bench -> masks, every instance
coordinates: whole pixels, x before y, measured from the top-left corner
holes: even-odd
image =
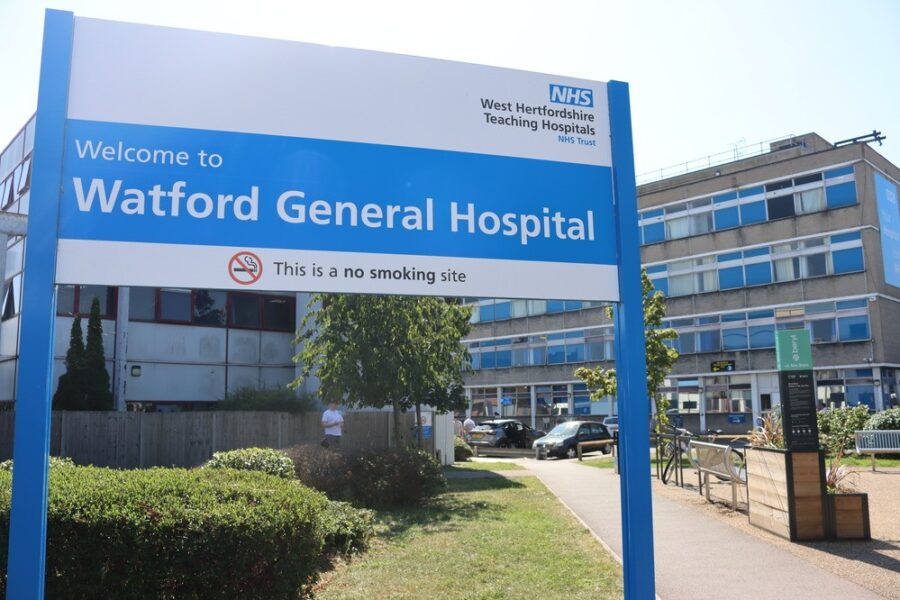
[[[879,431],[875,430],[863,430],[855,432],[856,444],[856,454],[870,454],[872,461],[872,472],[876,471],[876,454],[895,453],[900,453],[900,431],[892,430]]]
[[[712,475],[727,481],[731,484],[732,492],[731,510],[736,510],[737,502],[737,484],[746,484],[746,470],[736,466],[743,461],[735,462],[736,456],[734,448],[728,445],[703,442],[692,439],[689,442],[688,455],[689,459],[698,473],[698,479],[702,494],[705,486],[705,499],[710,502],[709,476]]]
[[[583,452],[586,449],[599,448],[610,444],[614,444],[616,440],[612,438],[606,438],[608,439],[595,440],[577,443],[577,457],[579,461],[581,461]]]

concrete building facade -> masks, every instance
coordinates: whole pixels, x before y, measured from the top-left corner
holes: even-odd
[[[639,186],[638,193],[642,262],[657,288],[666,295],[667,323],[680,334],[674,345],[681,355],[661,392],[667,395],[673,408],[697,429],[748,430],[754,418],[780,401],[774,347],[776,329],[807,328],[812,333],[817,396],[823,405],[864,404],[876,411],[896,405],[900,370],[900,286],[900,279],[891,226],[881,221],[898,217],[883,212],[890,205],[895,210],[900,170],[863,142],[836,147],[814,133],[774,142],[766,153]],[[468,340],[474,368],[466,381],[473,415],[515,415],[545,428],[559,415],[614,415],[615,400],[589,401],[589,391],[572,375],[578,366],[613,365],[613,330],[603,308],[596,303],[484,299],[475,301],[474,330]]]

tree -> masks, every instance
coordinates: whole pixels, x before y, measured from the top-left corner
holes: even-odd
[[[80,379],[83,368],[85,350],[81,325],[81,317],[75,317],[70,332],[70,342],[65,361],[66,371],[60,378],[53,400],[53,409],[58,410],[78,410],[85,404],[83,390]]]
[[[87,345],[85,346],[82,336],[81,317],[75,317],[71,328],[69,348],[66,357],[66,373],[61,376],[53,401],[54,410],[113,410],[113,398],[110,388],[110,378],[105,366],[105,356],[103,347],[99,300],[95,297],[92,303],[87,330]]]
[[[418,418],[422,402],[444,411],[463,407],[462,373],[468,365],[469,356],[461,340],[470,330],[471,309],[440,298],[401,296],[379,296],[335,294],[315,294],[310,301],[311,310],[301,324],[296,341],[303,347],[293,359],[302,365],[301,375],[291,385],[295,387],[314,374],[320,381],[319,393],[323,399],[343,402],[351,406],[392,407],[394,412],[394,441],[399,442],[401,433],[400,414],[416,406]]]
[[[655,289],[646,271],[642,269],[643,310],[645,327],[645,340],[647,371],[647,396],[654,399],[657,413],[656,427],[658,433],[668,422],[667,412],[668,400],[657,392],[658,387],[662,385],[679,355],[676,350],[667,346],[665,342],[678,338],[674,329],[661,327],[666,313],[666,308],[663,294]],[[604,369],[598,366],[592,369],[578,368],[575,373],[592,391],[591,398],[599,399],[605,396],[616,396],[617,382],[615,369]],[[612,308],[607,308],[607,315],[612,319]]]
[[[111,391],[109,374],[106,369],[106,363],[102,335],[102,328],[99,299],[94,297],[91,306],[87,331],[87,342],[85,350],[83,380],[87,404],[86,410],[110,410],[114,408],[113,396]]]

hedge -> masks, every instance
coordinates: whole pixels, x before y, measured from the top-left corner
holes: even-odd
[[[257,471],[288,479],[294,478],[294,464],[287,454],[278,450],[267,448],[247,448],[214,453],[212,457],[203,467],[208,468],[227,468],[241,470]]]
[[[868,420],[865,425],[865,430],[900,430],[900,408],[893,408],[891,409],[875,413]]]
[[[326,525],[335,515],[324,495],[300,484],[259,473],[217,469],[159,469],[124,471],[90,467],[51,469],[49,500],[46,597],[51,598],[293,598],[317,580],[317,572],[324,559],[326,535],[336,536],[333,525]],[[7,556],[11,474],[0,471],[0,587],[5,587]]]

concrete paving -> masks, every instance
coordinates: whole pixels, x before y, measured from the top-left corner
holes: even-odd
[[[654,494],[653,502],[656,590],[662,600],[709,600],[757,598],[780,598],[830,600],[865,600],[882,598],[869,590],[821,569],[789,552],[714,519],[690,506]],[[619,558],[622,554],[622,542],[618,476],[610,469],[591,468],[572,461],[547,461],[521,460],[521,464],[532,472],[578,516]]]

